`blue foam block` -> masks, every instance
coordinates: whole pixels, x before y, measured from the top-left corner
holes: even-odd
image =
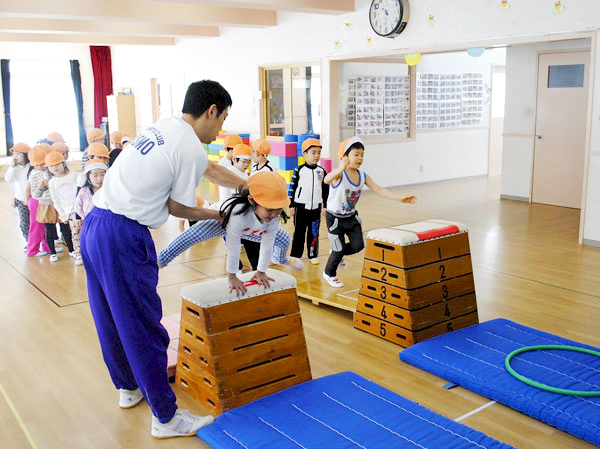
[[[212,144],[208,144],[208,149],[213,150],[218,150],[216,151],[222,150],[226,149],[225,148],[223,144],[218,144],[210,143]]]
[[[527,385],[517,380],[506,371],[504,364],[505,357],[515,349],[526,346],[549,344],[567,345],[583,347],[598,351],[598,349],[569,340],[503,319],[496,319],[424,341],[401,352],[400,359],[431,373],[528,415],[594,444],[600,445],[600,397],[574,397],[547,392]],[[559,350],[527,352],[515,357],[511,364],[516,371],[527,377],[552,386],[574,390],[600,390],[600,358],[585,354]]]
[[[214,423],[198,431],[197,436],[214,449],[244,448],[249,449],[348,449],[353,448],[376,449],[408,448],[497,449],[508,449],[512,447],[438,414],[351,372],[344,372],[303,383],[222,414]]]
[[[298,135],[294,134],[288,134],[284,135],[284,142],[298,142]]]

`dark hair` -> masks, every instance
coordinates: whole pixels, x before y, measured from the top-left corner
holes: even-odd
[[[191,84],[188,88],[185,97],[182,112],[190,114],[196,118],[201,116],[211,105],[215,104],[219,115],[232,105],[232,99],[226,89],[221,86],[218,82],[209,80],[202,80]]]
[[[20,153],[23,154],[25,165],[30,164],[30,159],[29,161],[28,154],[26,153]],[[21,152],[17,152],[13,150],[11,151],[14,156],[15,153],[19,153]]]
[[[349,149],[347,150],[345,154],[347,155],[352,149],[360,149],[364,150],[364,146],[363,144],[359,142],[355,142],[355,143],[351,145]]]
[[[243,214],[251,207],[253,207],[249,200],[249,189],[243,189],[240,187],[234,195],[222,204],[219,213],[222,218],[223,218],[222,227],[226,228],[234,208],[238,205],[244,205],[241,209],[234,214],[239,215]],[[280,216],[284,223],[286,223],[289,217],[283,210]]]
[[[80,188],[88,188],[90,191],[92,196],[94,195],[94,191],[92,183],[91,185],[90,176],[91,170],[87,173],[86,174],[86,181],[84,185]]]

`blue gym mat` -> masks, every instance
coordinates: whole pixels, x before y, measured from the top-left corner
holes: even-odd
[[[400,359],[408,363],[535,418],[594,444],[600,445],[600,397],[576,397],[547,392],[524,384],[510,375],[504,365],[505,357],[514,350],[525,346],[554,344],[577,346],[598,351],[598,349],[572,341],[503,319],[496,319],[424,341],[401,352]],[[525,352],[512,359],[511,365],[518,373],[538,382],[555,387],[574,390],[600,390],[600,358],[585,354],[561,350]]]
[[[306,382],[224,413],[212,424],[198,431],[198,437],[215,449],[303,449],[337,449],[450,448],[454,449],[471,448],[507,448],[511,447],[470,428],[442,416],[351,372],[345,372]]]

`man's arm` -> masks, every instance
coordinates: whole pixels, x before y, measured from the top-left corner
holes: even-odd
[[[207,169],[204,173],[204,177],[211,182],[220,186],[236,189],[247,187],[247,182],[243,180],[225,167],[221,166],[214,162],[209,161]]]
[[[204,209],[206,208],[190,207],[186,206],[170,198],[168,200],[168,209],[170,214],[176,217],[197,221],[209,219],[215,219],[221,221],[218,210]]]

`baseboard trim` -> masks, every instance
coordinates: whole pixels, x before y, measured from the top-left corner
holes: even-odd
[[[501,194],[500,197],[502,199],[518,201],[524,202],[528,202],[530,201],[528,197],[515,196],[511,195],[507,195]]]
[[[583,239],[583,245],[586,245],[596,247],[600,247],[600,241],[589,239]]]
[[[387,189],[406,188],[424,186],[433,184],[446,183],[458,181],[464,181],[480,179],[484,178],[488,178],[488,174],[483,174],[481,175],[475,175],[463,177],[451,178],[442,179],[422,182],[405,184],[399,185],[390,186],[386,186]],[[369,189],[365,187],[364,190],[368,191]]]

